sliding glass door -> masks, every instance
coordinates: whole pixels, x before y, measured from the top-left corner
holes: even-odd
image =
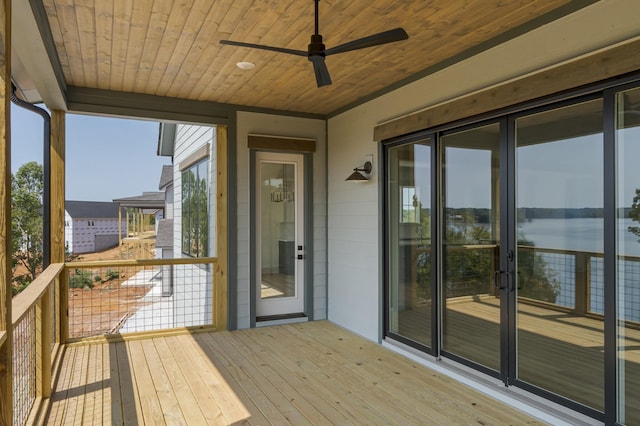
[[[573,98],[512,113],[473,124],[424,130],[428,138],[397,141],[385,146],[386,300],[386,335],[437,356],[446,357],[528,391],[609,424],[640,424],[640,77],[627,85],[578,95]]]
[[[442,351],[499,373],[501,366],[501,285],[494,282],[503,278],[499,276],[500,230],[500,124],[493,123],[488,125],[448,134],[441,137],[441,197],[442,279],[440,283],[440,291],[443,309],[441,318],[442,342]]]
[[[615,97],[616,111],[615,127],[617,175],[616,210],[616,303],[615,332],[616,355],[618,416],[621,424],[640,424],[640,168],[638,164],[640,160],[640,88],[618,92]]]
[[[513,374],[517,380],[599,411],[604,411],[604,347],[603,296],[604,199],[603,148],[603,99],[598,99],[521,116],[515,120],[516,233],[516,259],[517,344],[510,349],[517,352],[517,369]]]
[[[388,280],[389,284],[388,296],[388,332],[427,347],[431,347],[432,331],[432,246],[431,223],[431,173],[432,151],[430,138],[419,141],[396,147],[390,148],[388,152],[387,185],[388,202],[387,207],[388,224],[387,235],[389,246]]]

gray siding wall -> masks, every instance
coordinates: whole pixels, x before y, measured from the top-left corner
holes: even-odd
[[[325,120],[320,120],[243,112],[237,112],[237,206],[237,230],[238,234],[237,249],[237,328],[247,328],[251,326],[250,309],[250,244],[252,236],[250,234],[250,214],[251,198],[249,181],[251,167],[249,150],[247,146],[247,135],[257,134],[316,139],[316,151],[313,155],[313,192],[306,195],[313,197],[313,222],[314,226],[312,238],[313,242],[313,317],[317,320],[326,318],[327,290],[327,246],[326,237],[327,233],[326,148]]]
[[[174,181],[172,198],[174,225],[174,237],[173,252],[175,257],[188,257],[182,253],[182,185],[180,163],[203,146],[209,144],[210,152],[208,159],[209,169],[209,256],[215,256],[216,213],[216,203],[215,192],[217,175],[215,169],[216,161],[215,128],[207,126],[179,124],[176,129],[176,135],[174,153]],[[212,277],[210,268],[195,266],[177,267],[174,277],[174,303],[176,326],[182,326],[197,325],[211,322],[212,316]]]

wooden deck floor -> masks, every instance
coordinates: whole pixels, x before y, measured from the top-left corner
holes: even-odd
[[[604,410],[604,324],[601,319],[576,315],[520,302],[518,306],[517,331],[517,369],[518,379],[598,410]],[[500,311],[499,300],[494,297],[480,297],[472,299],[466,299],[447,304],[445,329],[444,350],[496,370],[500,368]],[[627,405],[625,410],[628,424],[640,424],[640,329],[629,327],[620,332],[618,344],[621,348],[621,355],[624,359],[624,383]],[[401,312],[399,334],[418,340],[423,337],[430,324],[431,312],[427,304],[412,310]]]
[[[173,336],[119,343],[71,346],[67,348],[46,424],[134,424],[138,425],[267,424],[281,425],[326,424],[448,424],[539,424],[535,420],[499,402],[325,321],[239,331]]]

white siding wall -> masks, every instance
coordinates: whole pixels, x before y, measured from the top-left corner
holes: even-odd
[[[237,293],[238,328],[248,328],[250,324],[249,308],[250,284],[249,270],[250,266],[250,237],[249,233],[250,205],[249,182],[251,165],[247,141],[248,134],[261,134],[316,139],[316,151],[313,155],[313,215],[314,227],[313,234],[314,258],[313,292],[314,296],[313,307],[314,319],[325,319],[327,298],[326,252],[326,142],[325,121],[245,112],[239,112],[237,118],[237,218],[238,222],[237,273]]]
[[[65,211],[65,223],[69,223],[69,226],[65,226],[65,241],[68,245],[70,252],[76,254],[94,252],[96,248],[95,245],[95,235],[118,235],[118,218],[78,218],[72,219]]]
[[[210,148],[210,154],[208,158],[209,172],[209,256],[215,256],[216,218],[215,220],[216,204],[215,192],[217,175],[215,169],[216,161],[215,128],[205,126],[178,124],[176,130],[176,135],[174,153],[174,171],[172,200],[173,204],[174,232],[174,257],[188,257],[182,254],[182,242],[181,238],[182,222],[182,187],[180,167],[180,163],[203,146],[208,144]],[[174,304],[176,323],[176,327],[209,323],[212,317],[212,303],[211,270],[203,267],[192,267],[178,268],[174,277]]]
[[[381,251],[379,234],[380,212],[378,144],[372,140],[373,128],[379,123],[450,100],[576,57],[639,35],[640,2],[636,0],[602,1],[499,46],[493,48],[330,119],[328,123],[328,193],[329,229],[328,234],[329,290],[329,319],[372,340],[378,340],[381,335],[382,296],[379,258]],[[365,154],[374,154],[373,177],[369,183],[356,185],[343,181],[350,170],[361,164]]]
[[[174,219],[174,185],[168,185],[165,191],[165,219]]]
[[[65,209],[65,246],[70,253],[72,249],[73,239],[73,219]]]

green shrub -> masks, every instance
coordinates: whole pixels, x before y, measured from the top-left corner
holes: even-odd
[[[85,288],[92,289],[94,285],[91,278],[91,272],[85,271],[79,269],[75,269],[74,274],[70,276],[69,281],[69,288]]]
[[[105,282],[120,278],[120,275],[118,271],[116,270],[107,270],[106,273],[106,278]]]
[[[18,277],[14,280],[18,282],[12,286],[12,296],[14,296],[18,294],[24,290],[31,283],[29,274],[25,274]]]
[[[94,282],[102,282],[102,277],[98,275],[94,276]]]

